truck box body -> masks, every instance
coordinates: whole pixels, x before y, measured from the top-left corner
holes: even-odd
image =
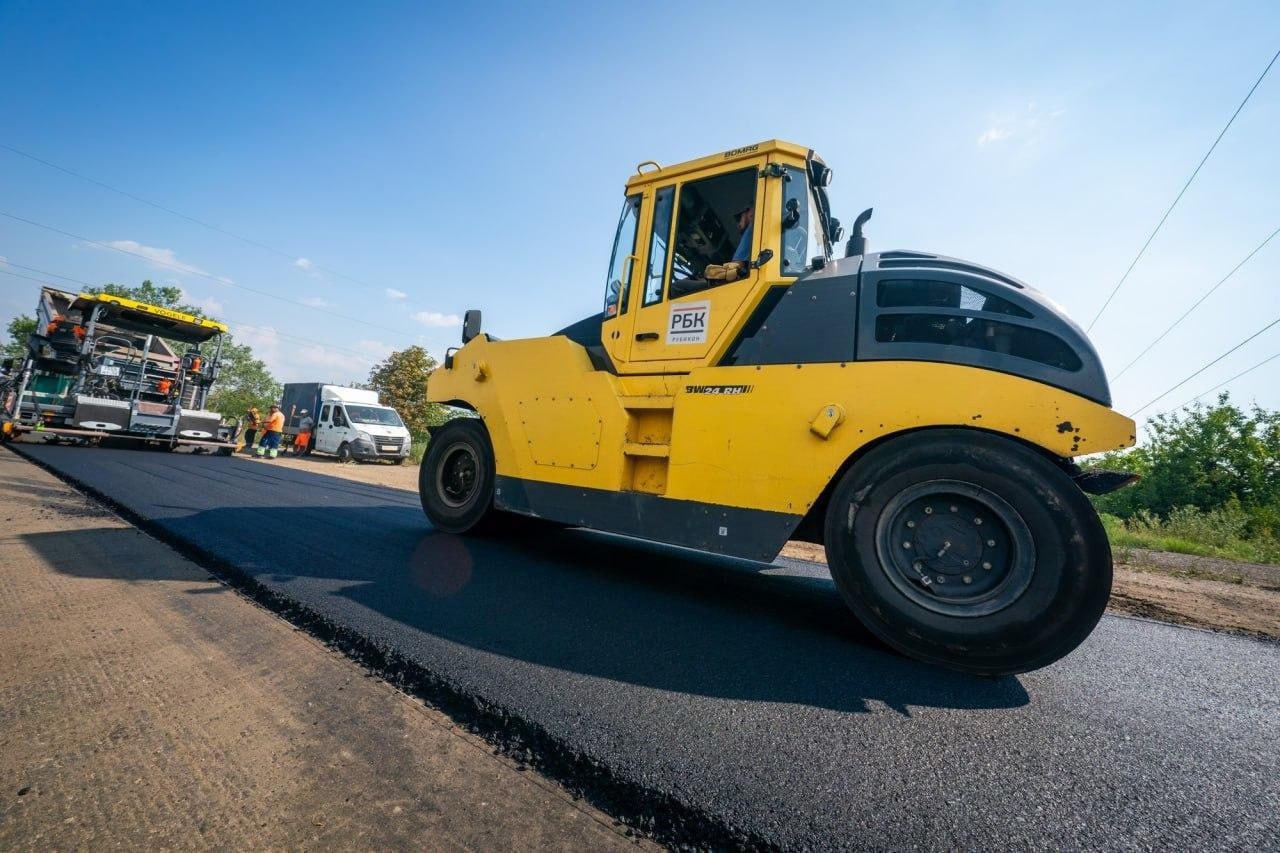
[[[381,404],[376,391],[313,382],[309,383],[288,383],[283,386],[281,410],[285,417],[284,434],[297,436],[305,410],[314,423],[312,450],[342,455],[344,451],[357,460],[382,459],[403,460],[410,454],[411,438],[395,410]]]

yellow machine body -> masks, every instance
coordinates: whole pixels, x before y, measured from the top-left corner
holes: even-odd
[[[607,354],[606,363],[566,335],[499,341],[478,333],[429,379],[429,399],[470,409],[484,420],[494,449],[497,508],[754,559],[771,559],[824,498],[830,484],[862,451],[892,436],[923,429],[958,428],[994,432],[1036,447],[1057,460],[1133,445],[1135,423],[1099,402],[1035,379],[977,366],[916,358],[729,365],[725,358],[765,298],[780,302],[799,279],[781,269],[782,182],[763,175],[757,183],[752,258],[763,261],[742,279],[679,296],[672,291],[670,265],[655,274],[650,258],[655,229],[654,195],[663,188],[747,167],[765,173],[772,162],[803,169],[813,155],[803,147],[772,141],[670,168],[645,171],[627,183],[627,196],[640,197],[634,250],[625,263],[619,302],[600,320],[600,346]],[[705,311],[699,341],[679,344],[670,324],[684,310]],[[645,277],[659,275],[666,284],[661,299],[645,306]]]

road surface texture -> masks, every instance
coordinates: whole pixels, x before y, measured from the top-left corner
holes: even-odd
[[[1280,837],[1280,645],[1127,618],[1107,617],[1081,649],[1053,667],[1016,678],[978,679],[920,665],[875,646],[853,627],[829,580],[811,564],[783,560],[771,566],[711,557],[582,531],[560,531],[522,541],[460,538],[432,531],[412,494],[250,460],[47,446],[22,446],[22,452],[110,500],[209,563],[243,573],[285,616],[325,627],[363,658],[402,675],[410,689],[424,690],[487,734],[573,784],[598,787],[592,799],[669,839],[794,848],[1082,848],[1279,849]]]
[[[0,450],[0,850],[127,849],[637,849],[604,814],[572,799],[559,785],[519,767],[439,713],[402,693],[235,592],[189,561],[47,473]]]

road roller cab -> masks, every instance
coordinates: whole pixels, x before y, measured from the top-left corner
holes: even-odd
[[[462,345],[430,380],[429,398],[473,412],[436,432],[422,467],[423,506],[437,528],[460,533],[520,514],[751,559],[771,561],[792,537],[824,543],[838,589],[861,620],[889,643],[915,656],[975,672],[1009,672],[1046,664],[1075,647],[1097,621],[1109,593],[1111,564],[1105,535],[1081,488],[1113,488],[1125,479],[1082,477],[1071,457],[1132,445],[1135,424],[1111,409],[1105,373],[1087,336],[1048,298],[1017,279],[973,263],[924,252],[868,252],[862,231],[871,211],[858,216],[847,239],[826,198],[833,171],[807,148],[773,140],[673,166],[644,163],[627,183],[612,245],[602,310],[547,337],[501,341],[480,331],[478,312],[468,312]]]

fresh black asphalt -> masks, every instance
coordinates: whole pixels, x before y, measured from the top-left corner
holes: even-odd
[[[412,493],[336,479],[249,459],[29,445],[21,451],[150,521],[170,537],[215,555],[272,590],[412,660],[458,690],[540,728],[558,742],[648,791],[668,796],[759,843],[790,848],[1280,849],[1280,645],[1144,621],[1107,617],[1084,646],[1057,665],[1023,676],[991,680],[962,676],[905,660],[867,641],[851,623],[821,567],[782,560],[772,566],[715,558],[572,529],[521,540],[465,539],[432,531]],[[94,566],[62,566],[68,573],[93,574]]]

